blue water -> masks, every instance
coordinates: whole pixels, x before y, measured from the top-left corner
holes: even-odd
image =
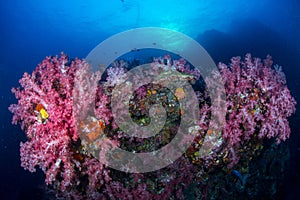
[[[268,54],[272,55],[274,62],[283,66],[287,77],[288,86],[296,100],[300,103],[300,72],[298,59],[300,55],[300,2],[296,0],[255,0],[251,1],[239,0],[184,0],[126,0],[122,1],[118,0],[103,1],[99,0],[88,1],[78,0],[63,1],[13,0],[7,1],[1,0],[0,5],[0,109],[0,170],[1,174],[0,189],[0,199],[34,199],[43,186],[43,175],[38,173],[32,174],[20,168],[19,153],[19,143],[26,139],[23,133],[18,126],[12,126],[10,122],[12,116],[6,108],[16,101],[9,88],[18,85],[18,80],[25,71],[32,72],[37,64],[48,55],[55,55],[63,51],[71,57],[83,58],[99,43],[112,35],[129,29],[148,26],[162,27],[182,32],[198,41],[208,52],[217,64],[220,60],[228,64],[230,57],[238,55],[242,56],[249,52],[258,57],[264,57]],[[292,132],[289,142],[291,153],[288,173],[282,198],[287,199],[294,199],[300,188],[300,135],[300,111],[298,106],[297,113],[290,119]]]

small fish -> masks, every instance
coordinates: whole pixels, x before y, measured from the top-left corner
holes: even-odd
[[[233,174],[237,176],[242,183],[243,177],[240,173],[239,171],[235,170],[233,170]]]
[[[248,177],[250,175],[247,174],[243,176],[239,171],[235,170],[233,170],[233,174],[237,176],[240,182],[242,188],[244,188]]]
[[[40,103],[39,102],[36,106],[35,111],[36,109],[37,116],[37,120],[41,123],[46,123],[47,119],[48,121],[49,115],[44,106]]]
[[[40,112],[41,117],[43,120],[47,120],[49,117],[49,115],[45,109],[41,109]]]

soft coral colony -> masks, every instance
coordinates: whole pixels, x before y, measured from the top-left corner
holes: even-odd
[[[215,130],[208,127],[211,112],[209,95],[201,79],[200,72],[190,67],[184,59],[174,60],[169,56],[154,59],[151,66],[155,72],[159,73],[169,70],[175,70],[185,74],[189,82],[193,85],[199,101],[200,114],[199,125],[196,138],[188,149],[186,153],[171,165],[158,171],[141,174],[131,174],[111,169],[93,156],[90,152],[92,142],[102,135],[108,137],[118,146],[126,149],[140,151],[151,151],[153,147],[168,143],[174,136],[180,115],[180,106],[176,100],[172,108],[167,109],[169,120],[161,132],[152,140],[141,140],[129,138],[119,129],[112,116],[110,101],[112,88],[117,84],[119,79],[123,79],[127,70],[132,66],[129,62],[117,61],[108,69],[105,78],[106,82],[97,82],[101,78],[98,73],[93,74],[89,72],[89,65],[83,60],[78,59],[70,60],[63,52],[60,56],[48,57],[40,63],[32,74],[25,73],[20,80],[21,88],[13,88],[12,91],[18,100],[17,104],[10,105],[9,109],[13,114],[13,124],[20,123],[21,127],[26,133],[28,141],[20,143],[21,166],[33,173],[38,166],[46,175],[45,181],[52,190],[56,191],[57,195],[72,199],[138,199],[142,198],[149,199],[159,198],[166,199],[183,199],[185,195],[184,191],[196,184],[198,188],[197,195],[207,199],[207,181],[209,177],[209,171],[215,168],[221,169],[227,173],[243,169],[243,173],[249,173],[247,167],[252,158],[259,155],[264,147],[264,139],[274,140],[277,144],[289,138],[290,130],[287,118],[294,113],[296,103],[286,85],[286,79],[281,67],[272,65],[272,60],[269,56],[263,61],[258,58],[253,58],[248,53],[243,61],[240,57],[234,57],[229,65],[219,64],[219,72],[214,73],[217,78],[221,78],[224,83],[226,94],[226,123],[222,133],[222,137],[217,141],[220,148],[211,150],[208,157],[200,157],[199,152],[205,136],[210,134]],[[146,125],[149,120],[147,109],[151,102],[159,100],[164,104],[170,103],[171,99],[185,99],[183,88],[178,88],[174,94],[165,88],[154,84],[149,84],[138,89],[130,104],[131,115],[135,122]],[[76,115],[80,115],[85,110],[75,110],[73,101],[77,94],[83,108],[95,101],[95,117],[86,119],[76,124]],[[95,97],[84,90],[74,95],[76,82],[81,82],[85,89],[93,93]],[[85,129],[86,136],[79,137],[78,129]],[[100,148],[107,148],[108,143],[102,142]]]

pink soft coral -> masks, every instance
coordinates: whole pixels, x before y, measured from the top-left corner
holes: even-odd
[[[285,77],[280,67],[276,66],[272,67],[272,61],[269,55],[263,62],[258,58],[252,58],[250,54],[247,54],[244,61],[241,61],[240,57],[235,57],[231,59],[231,63],[228,67],[224,64],[219,64],[220,72],[225,83],[225,87],[227,98],[227,118],[228,118],[223,137],[228,140],[231,145],[234,145],[244,140],[249,140],[256,130],[259,130],[259,138],[267,137],[270,138],[275,137],[277,142],[278,143],[287,139],[290,134],[290,130],[287,119],[291,114],[295,112],[295,106],[296,102],[290,93],[286,85]]]
[[[222,135],[218,140],[211,140],[207,149],[207,156],[202,159],[197,156],[205,133],[208,138],[218,124],[210,124],[209,119],[212,111],[208,102],[208,93],[197,91],[199,101],[201,105],[200,112],[199,127],[192,127],[197,135],[196,139],[187,152],[172,164],[166,168],[156,171],[152,175],[142,174],[134,174],[134,183],[122,182],[122,177],[105,166],[106,151],[111,145],[120,146],[118,139],[124,137],[125,133],[118,128],[111,111],[111,90],[126,78],[127,66],[126,61],[117,61],[107,71],[106,84],[97,84],[101,74],[90,72],[88,64],[83,60],[76,59],[71,62],[63,52],[60,57],[48,57],[40,63],[32,74],[25,73],[20,82],[22,88],[12,89],[19,103],[11,105],[9,109],[13,114],[13,124],[20,123],[22,128],[26,133],[28,140],[20,145],[22,167],[32,172],[36,171],[36,167],[40,167],[46,175],[46,183],[54,185],[56,189],[64,191],[63,196],[69,198],[80,198],[101,199],[110,198],[145,199],[169,198],[176,193],[176,197],[180,199],[184,198],[182,189],[190,184],[197,175],[194,170],[200,167],[218,165],[223,162],[216,162],[221,160],[230,168],[236,165],[241,157],[239,151],[242,145],[249,141],[256,142],[264,138],[276,138],[277,143],[286,140],[290,134],[290,130],[287,119],[295,110],[295,101],[287,88],[284,74],[279,66],[272,66],[271,57],[267,57],[264,62],[247,54],[243,62],[240,57],[233,57],[230,65],[219,64],[220,72],[215,72],[214,76],[223,80],[226,93],[226,101],[217,100],[227,110],[225,128],[221,129]],[[155,59],[151,66],[154,74],[158,74],[159,70],[174,70],[185,73],[192,84],[201,77],[199,71],[190,68],[184,59],[172,61],[168,54],[163,58]],[[153,175],[160,186],[160,192],[149,189],[150,185],[142,180],[149,178]],[[148,91],[146,87],[140,87],[137,91],[137,99],[147,98]],[[96,155],[86,151],[94,148],[97,143],[99,148]],[[87,135],[79,139],[79,134],[83,128]],[[122,103],[114,106],[115,110],[122,109]],[[215,83],[208,79],[206,83],[212,87]],[[109,140],[97,140],[104,138],[106,134],[111,136]],[[101,129],[100,134],[91,131]],[[222,120],[216,113],[217,122]],[[128,143],[136,140],[123,140]],[[91,156],[98,156],[99,160]],[[122,116],[121,111],[117,114]],[[215,149],[210,147],[216,145]]]
[[[62,177],[61,188],[63,190],[74,183],[74,161],[72,158],[71,142],[75,142],[78,138],[78,134],[76,130],[72,107],[73,106],[72,95],[74,80],[76,71],[86,63],[77,59],[70,63],[66,55],[62,53],[60,57],[48,57],[39,64],[34,72],[30,75],[26,72],[20,82],[22,88],[12,89],[18,100],[18,104],[10,105],[9,110],[14,113],[13,120],[14,124],[20,122],[22,129],[26,132],[28,139],[25,143],[21,143],[21,165],[33,173],[37,165],[46,173],[46,184],[52,184],[58,177]],[[43,109],[47,114],[42,121],[38,119],[43,118],[39,111]]]

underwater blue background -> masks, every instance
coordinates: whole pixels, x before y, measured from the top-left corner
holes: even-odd
[[[19,145],[20,141],[25,141],[25,135],[18,126],[11,125],[11,114],[7,108],[11,103],[17,102],[10,90],[12,86],[18,86],[18,81],[25,71],[31,73],[39,62],[49,55],[55,55],[63,51],[70,57],[85,58],[90,51],[102,41],[112,35],[129,29],[148,26],[153,26],[167,28],[184,33],[198,41],[208,52],[216,63],[220,62],[229,63],[231,56],[243,56],[249,52],[254,56],[264,58],[268,53],[272,56],[275,63],[282,65],[287,77],[287,84],[296,100],[300,103],[300,66],[299,62],[300,54],[300,2],[296,0],[247,0],[166,0],[162,1],[154,0],[114,0],[106,1],[96,0],[88,1],[80,0],[66,1],[12,0],[8,1],[0,0],[0,7],[0,145],[0,171],[1,175],[0,188],[0,199],[37,199],[42,196],[44,176],[41,172],[31,174],[20,167]],[[288,142],[290,146],[290,158],[285,185],[282,195],[282,199],[299,199],[300,191],[300,127],[299,106],[297,106],[297,113],[290,118],[290,125],[292,130],[291,137]]]

